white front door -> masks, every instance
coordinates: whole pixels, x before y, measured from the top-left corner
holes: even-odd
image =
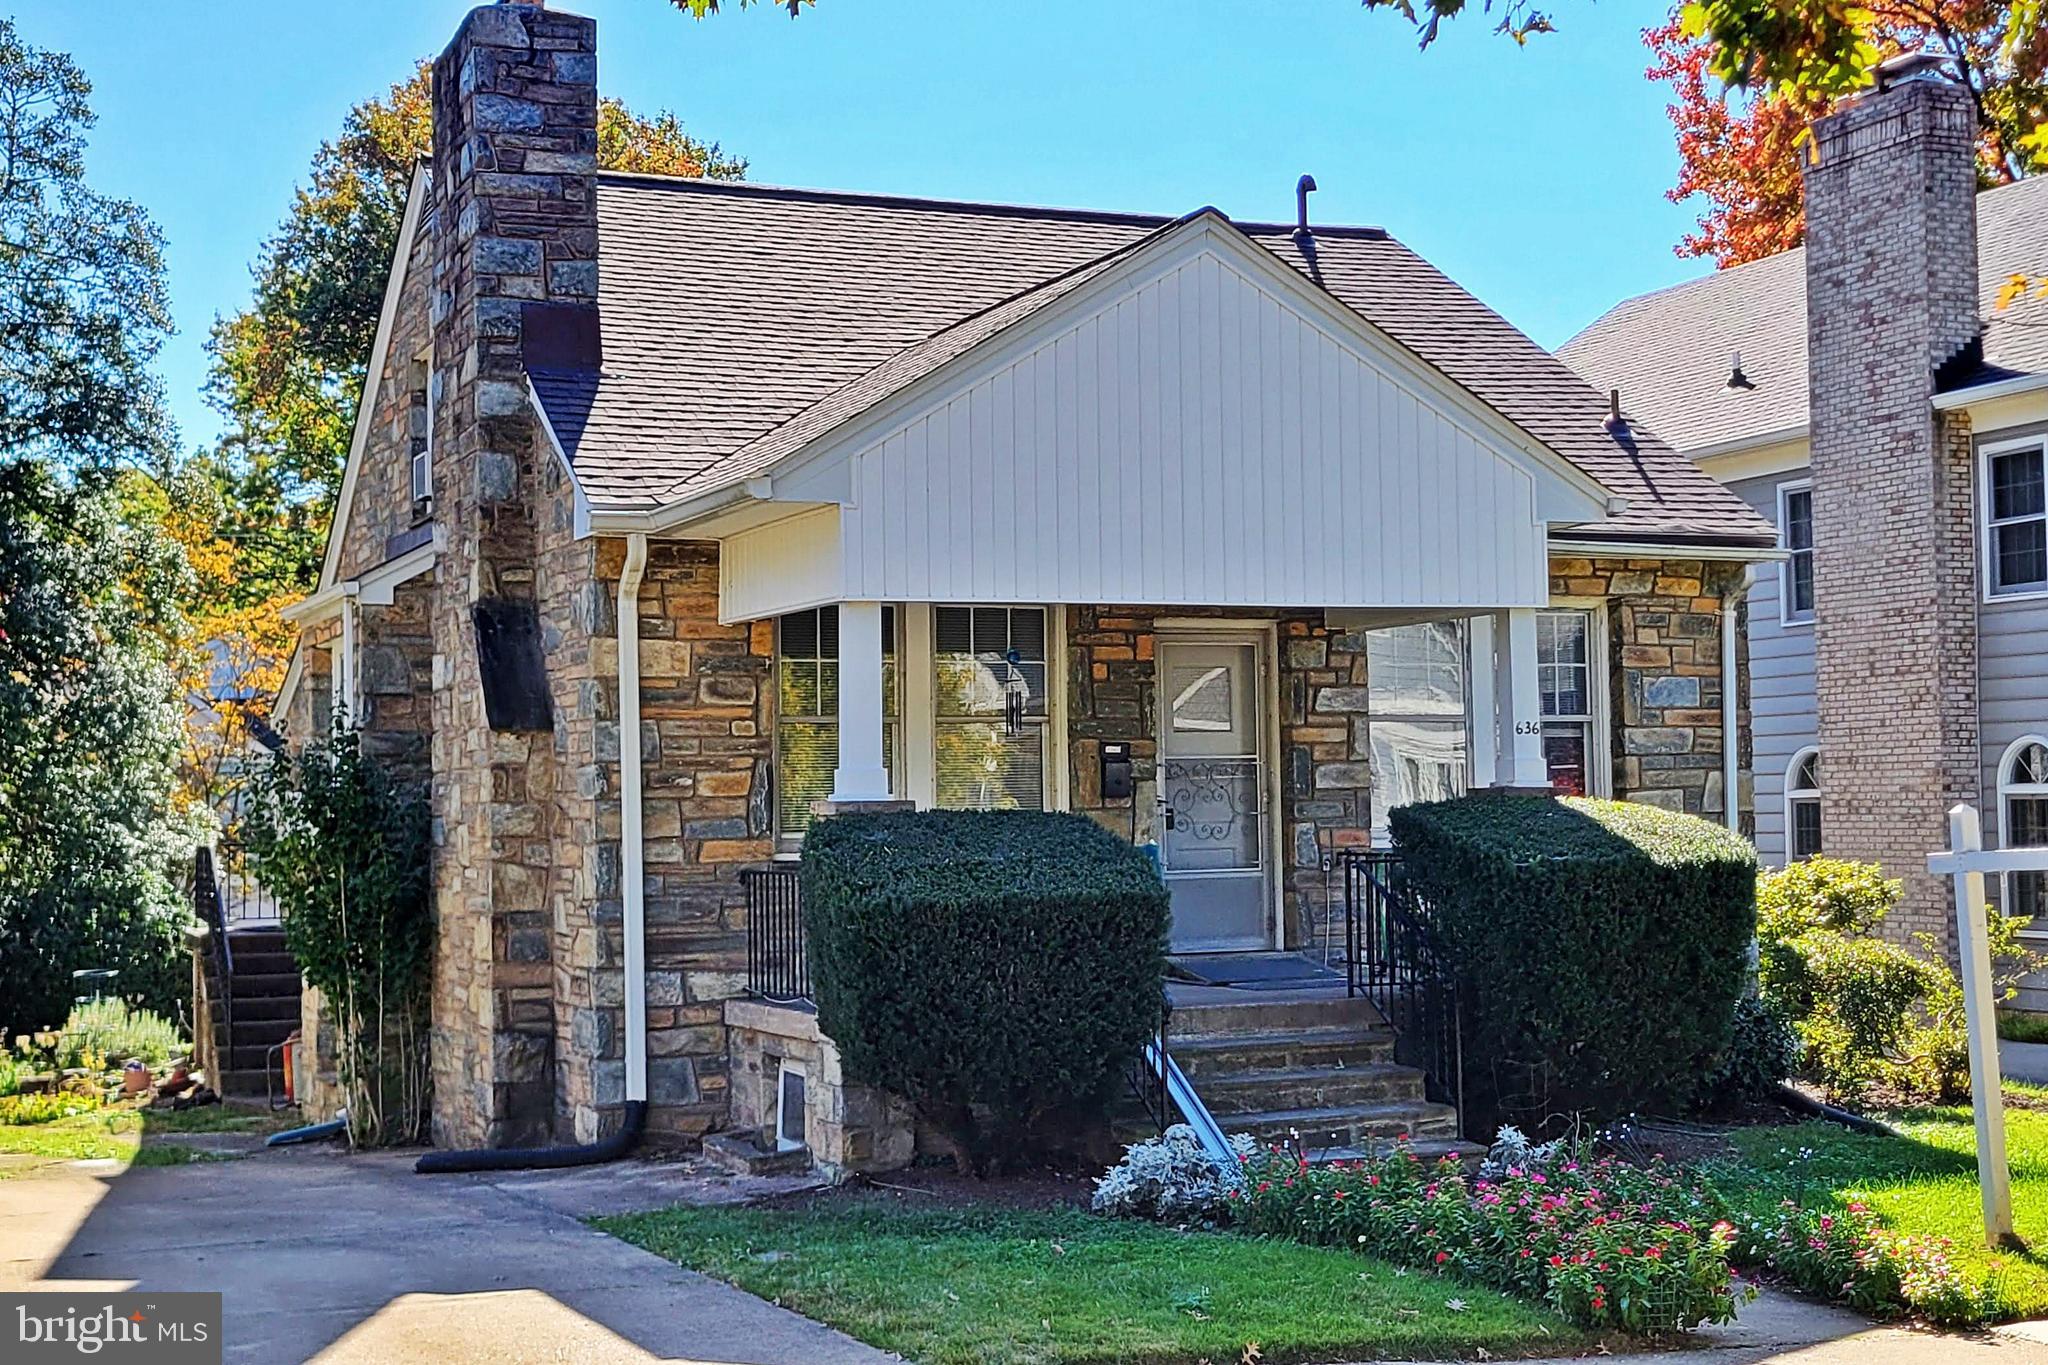
[[[1162,871],[1172,898],[1171,948],[1176,952],[1270,949],[1270,880],[1263,762],[1262,635],[1206,635],[1179,641],[1161,636],[1156,655],[1160,725],[1158,826]]]

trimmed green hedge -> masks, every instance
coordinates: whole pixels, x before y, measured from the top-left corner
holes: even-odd
[[[1682,1105],[1692,1100],[1730,1045],[1737,1002],[1744,992],[1755,922],[1755,852],[1745,840],[1710,821],[1636,803],[1487,795],[1396,809],[1389,824],[1409,881],[1435,918],[1445,956],[1461,985],[1466,1024],[1463,1043],[1468,1129],[1504,1119],[1544,1128],[1574,1114],[1600,1118],[1634,1109]]]
[[[983,1171],[1045,1147],[1047,1120],[1102,1106],[1120,1079],[1120,1067],[1156,1029],[1164,969],[1168,918],[1166,890],[1148,856],[1083,817],[1049,812],[944,812],[839,815],[813,824],[802,846],[801,893],[820,1028],[838,1044],[847,1079],[888,1089],[911,1100],[926,1121],[951,1136],[968,1166]]]

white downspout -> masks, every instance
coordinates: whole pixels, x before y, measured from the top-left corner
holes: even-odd
[[[624,960],[625,1065],[625,1101],[645,1103],[648,1093],[648,1068],[644,916],[643,779],[640,734],[641,711],[638,597],[647,559],[647,537],[637,532],[627,537],[626,556],[618,586],[616,612],[619,682],[622,931]]]
[[[1748,595],[1753,570],[1745,570],[1741,586],[1724,597],[1721,618],[1721,641],[1724,820],[1729,831],[1740,833],[1739,679],[1737,615],[1739,602]]]

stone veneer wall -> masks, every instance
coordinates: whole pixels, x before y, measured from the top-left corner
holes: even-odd
[[[1158,720],[1154,665],[1158,617],[1278,620],[1282,824],[1286,941],[1299,946],[1319,934],[1329,904],[1323,862],[1338,851],[1371,844],[1370,753],[1367,732],[1367,668],[1363,633],[1329,628],[1322,613],[1070,606],[1067,610],[1068,724],[1072,808],[1140,844],[1154,839]],[[1732,599],[1740,611],[1744,566],[1694,560],[1555,559],[1551,560],[1553,596],[1607,598],[1613,794],[1715,819],[1724,812],[1721,620]],[[1099,781],[1101,744],[1118,740],[1131,743],[1137,794],[1127,801],[1102,798]],[[1748,780],[1747,650],[1737,651],[1742,827],[1754,831]]]
[[[1947,845],[1946,809],[1980,797],[1977,629],[1977,541],[1973,522],[1970,435],[1964,414],[1931,412],[1937,369],[1978,337],[1975,116],[1967,91],[1939,79],[1914,79],[1864,97],[1813,125],[1814,156],[1805,169],[1807,212],[1806,283],[1815,555],[1815,639],[1824,847],[1831,855],[1878,861],[1905,884],[1902,902],[1884,932],[1907,942],[1918,931],[1952,946],[1952,899],[1946,883],[1926,872],[1927,851]]]
[[[444,531],[432,635],[442,664],[433,702],[436,902],[439,915],[433,1034],[436,1139],[450,1145],[513,1145],[551,1141],[562,1127],[595,1128],[597,1113],[573,1102],[589,1087],[588,1064],[557,1045],[574,1027],[556,1008],[570,1003],[585,961],[556,962],[558,945],[592,954],[582,920],[596,873],[590,856],[598,795],[587,694],[593,546],[568,534],[567,491],[527,399],[526,341],[552,345],[556,364],[596,363],[596,27],[591,20],[518,2],[473,8],[434,68],[433,366],[443,378],[435,425],[435,494]],[[550,730],[492,730],[485,712],[472,612],[484,602],[531,603],[540,620],[554,714]]]
[[[643,803],[648,968],[650,1131],[657,1137],[690,1140],[726,1123],[728,1083],[724,1002],[743,993],[746,961],[744,896],[738,873],[771,858],[770,802],[772,622],[724,625],[717,620],[718,547],[706,542],[655,542],[638,596],[641,640]],[[615,626],[607,619],[596,645],[589,689],[596,720],[596,785],[606,796],[598,816],[593,936],[568,950],[576,971],[562,986],[572,1025],[571,1053],[596,1060],[590,1091],[571,1094],[571,1105],[613,1107],[623,1100],[624,1059],[619,883],[617,655]],[[594,587],[606,603],[614,602],[624,557],[624,543],[610,540],[599,548]]]
[[[876,1088],[846,1083],[836,1045],[818,1031],[816,1013],[750,1000],[732,1000],[724,1006],[726,1045],[731,1061],[729,1128],[765,1131],[775,1118],[781,1062],[799,1063],[805,1074],[806,1140],[815,1168],[834,1181],[853,1173],[891,1171],[909,1165],[916,1153],[916,1116],[906,1102]]]
[[[1607,598],[1612,791],[1618,797],[1717,819],[1725,818],[1721,637],[1723,613],[1742,609],[1744,565],[1696,560],[1552,558],[1552,596]],[[1737,796],[1743,832],[1754,835],[1754,814],[1749,785],[1750,749],[1747,698],[1747,649],[1738,649],[1738,765],[1745,787]]]
[[[1067,609],[1068,723],[1072,807],[1120,835],[1151,843],[1156,812],[1158,719],[1154,662],[1158,617],[1213,618],[1220,627],[1236,619],[1278,619],[1281,714],[1282,848],[1276,852],[1285,873],[1284,927],[1289,945],[1305,944],[1319,931],[1325,906],[1324,858],[1340,849],[1370,845],[1369,770],[1363,719],[1364,647],[1362,635],[1329,629],[1320,611],[1284,613],[1173,608],[1071,606]],[[1101,743],[1122,740],[1132,745],[1136,796],[1129,800],[1105,799],[1099,789]]]

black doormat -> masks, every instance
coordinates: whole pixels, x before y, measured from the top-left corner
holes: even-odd
[[[1173,975],[1176,979],[1207,985],[1257,990],[1267,990],[1340,985],[1345,981],[1343,974],[1299,954],[1266,952],[1187,955],[1172,958]]]

